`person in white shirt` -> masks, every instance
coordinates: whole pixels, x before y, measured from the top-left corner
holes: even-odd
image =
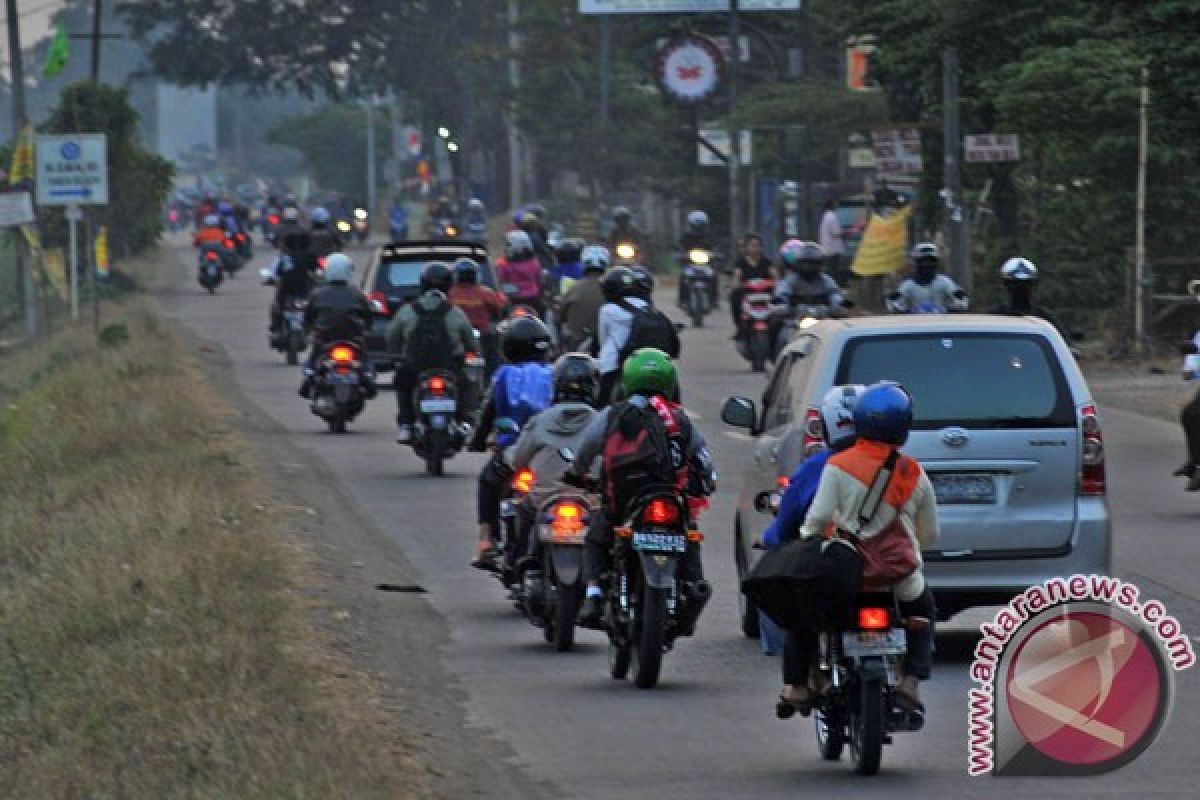
[[[844,233],[837,215],[837,201],[831,197],[826,203],[819,227],[818,242],[826,255],[826,273],[833,277],[843,288],[846,284],[849,276],[843,273],[842,262],[845,251],[844,242]]]
[[[613,390],[621,375],[620,355],[624,349],[632,330],[633,314],[621,304],[637,308],[648,308],[650,303],[635,295],[635,275],[628,267],[614,267],[606,273],[601,283],[606,302],[600,309],[598,316],[596,341],[598,350],[597,359],[601,377],[597,403],[600,408],[610,403]]]

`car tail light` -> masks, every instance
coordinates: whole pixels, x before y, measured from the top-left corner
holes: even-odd
[[[386,295],[383,291],[376,291],[368,294],[368,301],[373,311],[378,314],[385,315],[389,314],[389,308]]]
[[[562,501],[554,507],[552,513],[551,528],[557,534],[576,534],[584,529],[584,512],[581,506],[575,501]]]
[[[446,387],[446,383],[445,378],[438,376],[432,376],[426,383],[428,390],[434,394],[440,395],[445,393]]]
[[[517,471],[512,480],[512,488],[516,491],[522,493],[527,493],[532,490],[535,480],[535,472],[531,469],[526,467]]]
[[[335,362],[342,363],[351,363],[354,359],[354,351],[351,347],[343,345],[339,345],[332,348],[330,356]]]
[[[674,502],[665,498],[655,498],[648,503],[642,512],[642,520],[646,523],[657,525],[666,525],[679,523],[680,513],[678,505]]]
[[[817,408],[810,407],[806,413],[804,428],[803,451],[806,457],[819,450],[825,446],[823,431],[823,424],[820,412]]]
[[[1086,405],[1080,411],[1080,418],[1083,441],[1082,459],[1079,486],[1079,494],[1085,496],[1102,496],[1106,494],[1106,473],[1103,435],[1095,405]]]
[[[871,607],[867,607],[858,609],[858,625],[860,629],[867,630],[887,630],[890,626],[890,616],[887,608]]]

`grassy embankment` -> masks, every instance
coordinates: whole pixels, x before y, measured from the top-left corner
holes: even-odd
[[[422,771],[399,736],[370,708],[373,686],[334,660],[298,591],[306,558],[280,534],[288,514],[272,512],[223,419],[227,410],[181,342],[150,311],[137,307],[119,312],[129,341],[103,348],[81,333],[66,333],[25,353],[0,355],[0,798],[338,797],[405,797],[418,794]]]

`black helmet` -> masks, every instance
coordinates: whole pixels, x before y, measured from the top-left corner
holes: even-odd
[[[534,362],[544,362],[549,354],[551,346],[551,339],[548,329],[538,318],[531,316],[523,316],[511,320],[505,327],[502,339],[502,351],[505,359],[511,363]]]
[[[596,362],[585,353],[569,353],[560,357],[555,363],[553,371],[554,402],[574,401],[592,404],[594,402],[599,380],[599,371]]]
[[[478,282],[479,266],[475,260],[463,257],[457,260],[454,265],[454,278],[456,283],[475,284]]]
[[[444,293],[449,291],[453,284],[453,273],[451,267],[444,262],[436,261],[427,264],[422,271],[420,278],[420,290],[424,292],[435,289]]]
[[[635,276],[632,270],[627,267],[615,267],[607,272],[601,280],[601,284],[605,299],[609,302],[616,302],[630,295],[635,289]]]
[[[555,250],[556,258],[559,264],[568,264],[580,262],[585,243],[583,240],[576,238],[564,238],[558,245]]]
[[[632,219],[632,215],[629,209],[624,206],[618,206],[614,208],[612,213],[614,221],[618,223],[627,223]]]
[[[634,295],[648,301],[651,299],[655,285],[655,279],[648,269],[641,265],[630,268],[634,278]]]

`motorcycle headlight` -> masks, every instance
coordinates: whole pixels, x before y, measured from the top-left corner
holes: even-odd
[[[710,261],[710,255],[708,251],[701,249],[693,249],[689,251],[688,256],[691,263],[702,266],[708,265]]]
[[[636,255],[636,249],[634,245],[627,243],[619,243],[616,249],[618,257],[625,260],[632,260]]]
[[[347,233],[351,231],[352,227],[350,223],[344,220],[339,220],[337,223],[337,227],[340,232]]]
[[[360,208],[356,208],[354,212],[355,218],[359,220],[366,220],[368,216],[367,210]]]

